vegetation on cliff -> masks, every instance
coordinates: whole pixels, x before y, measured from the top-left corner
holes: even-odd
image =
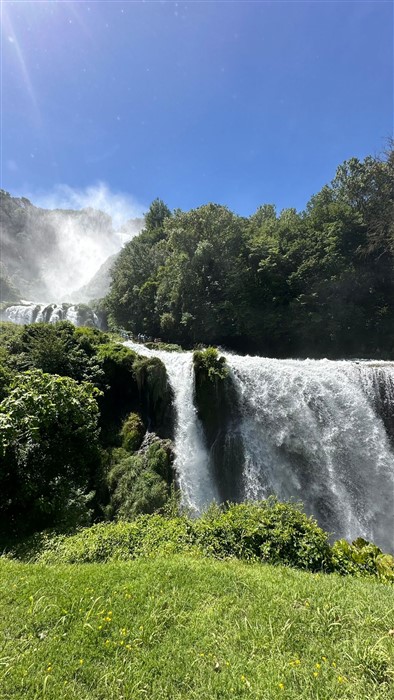
[[[109,335],[92,328],[76,328],[67,321],[51,325],[40,323],[22,327],[0,323],[0,484],[3,497],[0,506],[0,530],[3,538],[20,537],[49,527],[70,528],[99,519],[150,512],[164,505],[169,497],[173,480],[171,443],[173,423],[172,393],[169,388],[164,365],[158,360],[147,362],[125,346],[111,340]]]

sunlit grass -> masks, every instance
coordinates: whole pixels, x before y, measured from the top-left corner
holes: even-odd
[[[394,698],[394,592],[393,587],[355,578],[303,573],[292,569],[258,564],[248,565],[238,561],[221,562],[185,557],[171,557],[131,562],[72,566],[46,566],[1,560],[1,610],[0,699],[96,700],[148,698],[155,700],[250,698],[265,700],[280,698],[328,700],[346,699],[374,700]]]

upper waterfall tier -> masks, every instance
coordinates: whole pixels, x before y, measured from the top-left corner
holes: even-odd
[[[88,325],[100,328],[100,323],[98,317],[92,309],[85,305],[75,305],[67,303],[61,304],[47,304],[25,303],[27,304],[11,305],[6,307],[2,313],[3,319],[22,325],[40,322],[54,323],[58,321],[65,320],[69,321],[77,326],[84,325]]]

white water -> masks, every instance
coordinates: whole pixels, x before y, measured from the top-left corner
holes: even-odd
[[[320,525],[335,536],[351,540],[359,536],[373,541],[386,551],[394,550],[394,450],[383,421],[383,412],[394,422],[394,364],[384,362],[318,361],[279,360],[228,354],[226,358],[239,399],[239,432],[243,444],[244,460],[239,498],[251,500],[263,498],[274,492],[280,499],[302,501],[308,514],[315,514]],[[184,503],[198,512],[212,500],[218,500],[218,490],[212,476],[214,472],[204,441],[203,429],[194,406],[194,379],[191,352],[173,353],[149,350],[141,344],[125,343],[140,354],[159,357],[164,363],[174,392],[177,421],[175,438],[176,468]]]
[[[174,466],[181,491],[183,504],[194,511],[199,512],[217,498],[217,491],[210,472],[210,458],[204,444],[203,429],[194,405],[194,381],[193,358],[192,352],[169,352],[152,350],[142,345],[128,341],[126,345],[141,355],[160,358],[166,367],[169,382],[173,390],[176,415],[175,438],[175,459]]]
[[[26,304],[8,306],[3,312],[5,319],[20,325],[29,324],[35,322],[41,322],[45,321],[50,323],[54,323],[60,320],[65,320],[69,321],[75,325],[81,325],[79,321],[78,306],[67,304],[62,305],[54,304],[40,304],[30,303]],[[93,325],[97,327],[100,326],[98,318],[94,312],[90,310],[88,314]]]
[[[241,427],[245,458],[243,477],[246,499],[260,499],[274,492],[281,500],[295,499],[303,502],[308,513],[315,514],[321,525],[336,536],[351,540],[359,535],[375,542],[384,549],[392,551],[394,538],[394,454],[382,419],[376,411],[382,402],[381,391],[383,387],[386,407],[391,403],[391,416],[394,411],[394,366],[388,363],[313,360],[297,361],[226,355],[239,396],[242,420]]]

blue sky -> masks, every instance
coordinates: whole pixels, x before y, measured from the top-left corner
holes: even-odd
[[[123,192],[134,214],[143,211],[156,196],[161,198],[172,208],[188,209],[210,201],[221,203],[243,215],[250,215],[261,203],[275,203],[279,209],[292,205],[301,210],[312,195],[334,176],[337,165],[348,157],[379,153],[393,128],[393,4],[389,2],[320,2],[121,2],[37,2],[2,2],[2,135],[1,186],[14,194],[27,195],[37,202],[59,201],[59,192],[71,194],[76,202],[86,203],[98,187],[112,197]]]

